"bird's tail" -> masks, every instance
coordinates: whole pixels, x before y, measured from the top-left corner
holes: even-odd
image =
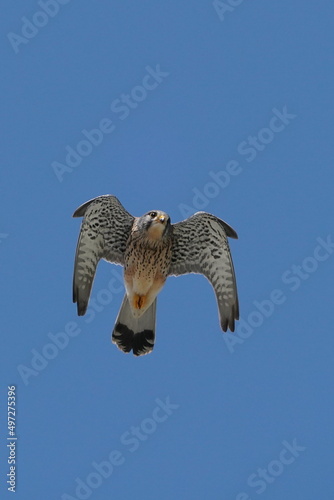
[[[128,299],[126,294],[125,294],[115,325],[112,335],[112,342],[116,344],[118,348],[127,353],[133,350],[133,354],[137,356],[146,354],[152,351],[154,346],[155,338],[156,308],[156,299],[144,314],[140,318],[135,318],[132,313]]]

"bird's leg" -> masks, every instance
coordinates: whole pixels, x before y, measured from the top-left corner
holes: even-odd
[[[145,296],[147,295],[140,295],[135,293],[133,297],[133,307],[136,309],[141,309],[145,306],[147,297]]]

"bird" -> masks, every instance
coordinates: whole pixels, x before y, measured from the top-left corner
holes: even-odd
[[[77,304],[77,314],[82,317],[86,312],[98,262],[102,259],[124,267],[124,277],[125,293],[112,334],[112,342],[125,353],[133,352],[136,357],[149,353],[154,349],[155,340],[157,297],[169,276],[178,276],[190,273],[202,274],[209,280],[215,292],[218,308],[221,328],[224,332],[235,329],[235,320],[239,320],[239,306],[235,273],[227,237],[238,239],[237,234],[233,228],[215,215],[201,211],[180,222],[172,224],[168,214],[160,210],[152,210],[139,217],[131,216],[115,195],[102,195],[88,201],[75,210],[73,217],[83,217],[76,250],[73,280],[73,302]]]

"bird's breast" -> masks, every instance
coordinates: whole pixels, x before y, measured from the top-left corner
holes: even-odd
[[[169,241],[164,245],[157,245],[151,247],[140,242],[130,242],[125,254],[124,271],[124,275],[127,287],[140,294],[146,294],[150,288],[160,282],[162,286],[168,275],[171,259],[171,245]]]

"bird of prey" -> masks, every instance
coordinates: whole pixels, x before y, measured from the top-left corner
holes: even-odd
[[[213,215],[205,212],[198,212],[182,222],[171,224],[170,218],[164,211],[152,210],[140,217],[131,216],[114,195],[103,195],[88,201],[82,205],[74,212],[73,217],[84,217],[81,227],[76,251],[73,284],[73,302],[77,303],[78,315],[84,315],[87,308],[96,268],[100,259],[124,266],[124,282],[126,292],[112,334],[112,341],[125,353],[132,351],[136,357],[151,352],[154,346],[157,296],[169,275],[177,276],[189,273],[201,273],[211,282],[215,292],[219,311],[221,328],[225,332],[229,329],[234,332],[235,320],[239,319],[239,309],[235,274],[227,237],[237,238],[237,234],[227,223]]]

